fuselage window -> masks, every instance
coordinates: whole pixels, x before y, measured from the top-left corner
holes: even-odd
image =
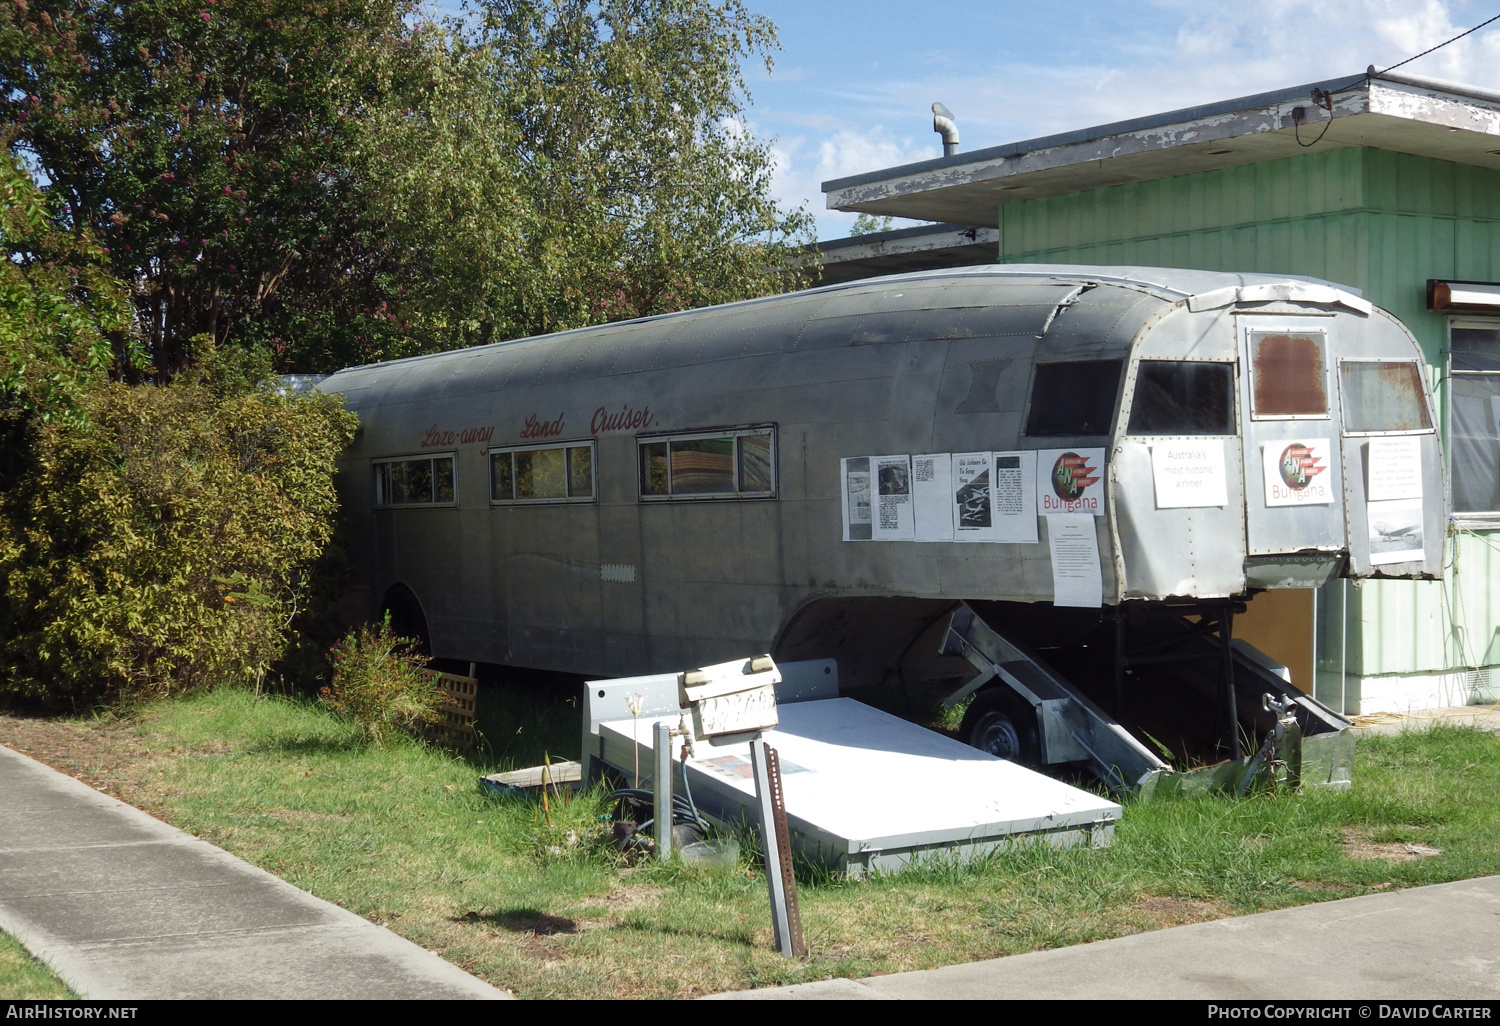
[[[1118,390],[1123,360],[1097,360],[1042,364],[1036,365],[1025,434],[1032,436],[1103,436],[1109,433],[1117,403]]]
[[[1326,337],[1322,331],[1256,331],[1250,333],[1252,389],[1252,416],[1257,419],[1326,418],[1329,414],[1327,391]]]
[[[455,500],[454,475],[454,458],[452,454],[415,458],[380,460],[373,463],[374,501],[376,506],[416,506],[453,504]]]
[[[756,428],[743,430],[640,439],[640,494],[645,499],[702,498],[766,498],[775,495],[775,463],[774,428]]]
[[[1424,397],[1420,369],[1416,361],[1361,361],[1345,360],[1340,362],[1340,373],[1344,427],[1345,433],[1374,433],[1431,430],[1432,424]]]
[[[593,501],[596,494],[592,440],[558,445],[515,447],[490,451],[491,481],[491,501],[496,503],[567,502]]]
[[[1500,324],[1493,326],[1452,326],[1450,330],[1449,455],[1453,513],[1500,515]]]
[[[1143,361],[1138,365],[1128,430],[1130,435],[1232,435],[1236,433],[1233,399],[1233,365],[1220,363],[1161,361]]]

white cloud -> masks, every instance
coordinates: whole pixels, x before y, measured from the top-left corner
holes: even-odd
[[[812,140],[805,136],[780,139],[771,147],[774,161],[773,194],[785,205],[794,207],[804,203],[819,218],[818,236],[824,240],[845,234],[857,215],[826,210],[821,190],[821,182],[940,156],[941,148],[925,139],[899,138],[881,125],[874,125],[868,131],[844,126]]]

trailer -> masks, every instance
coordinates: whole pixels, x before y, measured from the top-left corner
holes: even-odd
[[[765,651],[780,661],[834,659],[845,692],[902,679],[952,680],[951,702],[968,702],[962,737],[990,753],[1062,774],[1085,772],[1130,787],[1189,766],[1243,762],[1296,720],[1311,780],[1347,782],[1347,721],[1312,700],[1274,663],[1234,639],[1234,617],[1261,591],[1316,587],[1333,578],[1440,578],[1446,491],[1429,383],[1416,341],[1397,319],[1338,285],[1298,278],[1151,268],[997,265],[903,275],[341,371],[324,381],[362,420],[340,475],[360,607],[423,639],[435,656],[615,678],[680,670]]]

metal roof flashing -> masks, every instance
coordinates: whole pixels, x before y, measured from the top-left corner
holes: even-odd
[[[997,228],[999,207],[1005,203],[1274,160],[1305,152],[1308,133],[1320,133],[1316,145],[1322,149],[1361,147],[1391,150],[1500,170],[1500,93],[1408,75],[1379,73],[1370,68],[1365,74],[1313,83],[969,152],[824,182],[828,208]],[[1310,99],[1315,89],[1332,94],[1332,115]]]

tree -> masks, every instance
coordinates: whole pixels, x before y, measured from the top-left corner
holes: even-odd
[[[750,137],[741,115],[747,99],[740,62],[760,56],[769,67],[776,34],[769,20],[749,13],[739,0],[476,0],[479,28],[466,40],[482,70],[485,109],[498,111],[509,125],[521,166],[517,184],[528,210],[523,256],[537,271],[525,287],[503,296],[519,331],[534,333],[763,295],[802,283],[797,273],[783,270],[812,229],[806,211],[783,211],[769,193],[773,166],[769,146]]]
[[[9,147],[38,172],[54,225],[79,237],[89,233],[107,246],[115,273],[131,284],[147,349],[157,372],[170,375],[184,364],[194,335],[285,342],[299,332],[320,327],[311,309],[327,310],[347,324],[368,307],[371,282],[390,262],[390,249],[378,236],[379,218],[359,205],[356,171],[343,156],[359,139],[364,112],[401,92],[402,51],[417,35],[404,21],[413,6],[403,0],[235,0],[136,0],[124,5],[92,0],[11,0],[0,4],[0,116],[12,130]]]
[[[775,269],[811,224],[804,211],[783,212],[769,196],[770,151],[744,131],[741,60],[766,54],[775,41],[769,21],[748,14],[738,0],[483,0],[472,25],[437,26],[416,16],[413,0],[131,0],[0,0],[0,122],[10,127],[9,148],[37,173],[54,227],[81,239],[87,231],[102,242],[116,275],[130,284],[152,366],[162,379],[185,365],[194,335],[273,347],[284,370],[319,370],[778,291],[799,280]]]
[[[133,356],[134,326],[127,288],[109,273],[107,255],[86,231],[78,237],[53,227],[46,215],[44,198],[22,166],[8,154],[0,154],[0,363],[0,491],[9,485],[25,464],[29,434],[39,421],[77,419],[80,398],[90,384],[102,380],[114,359],[115,348]]]

